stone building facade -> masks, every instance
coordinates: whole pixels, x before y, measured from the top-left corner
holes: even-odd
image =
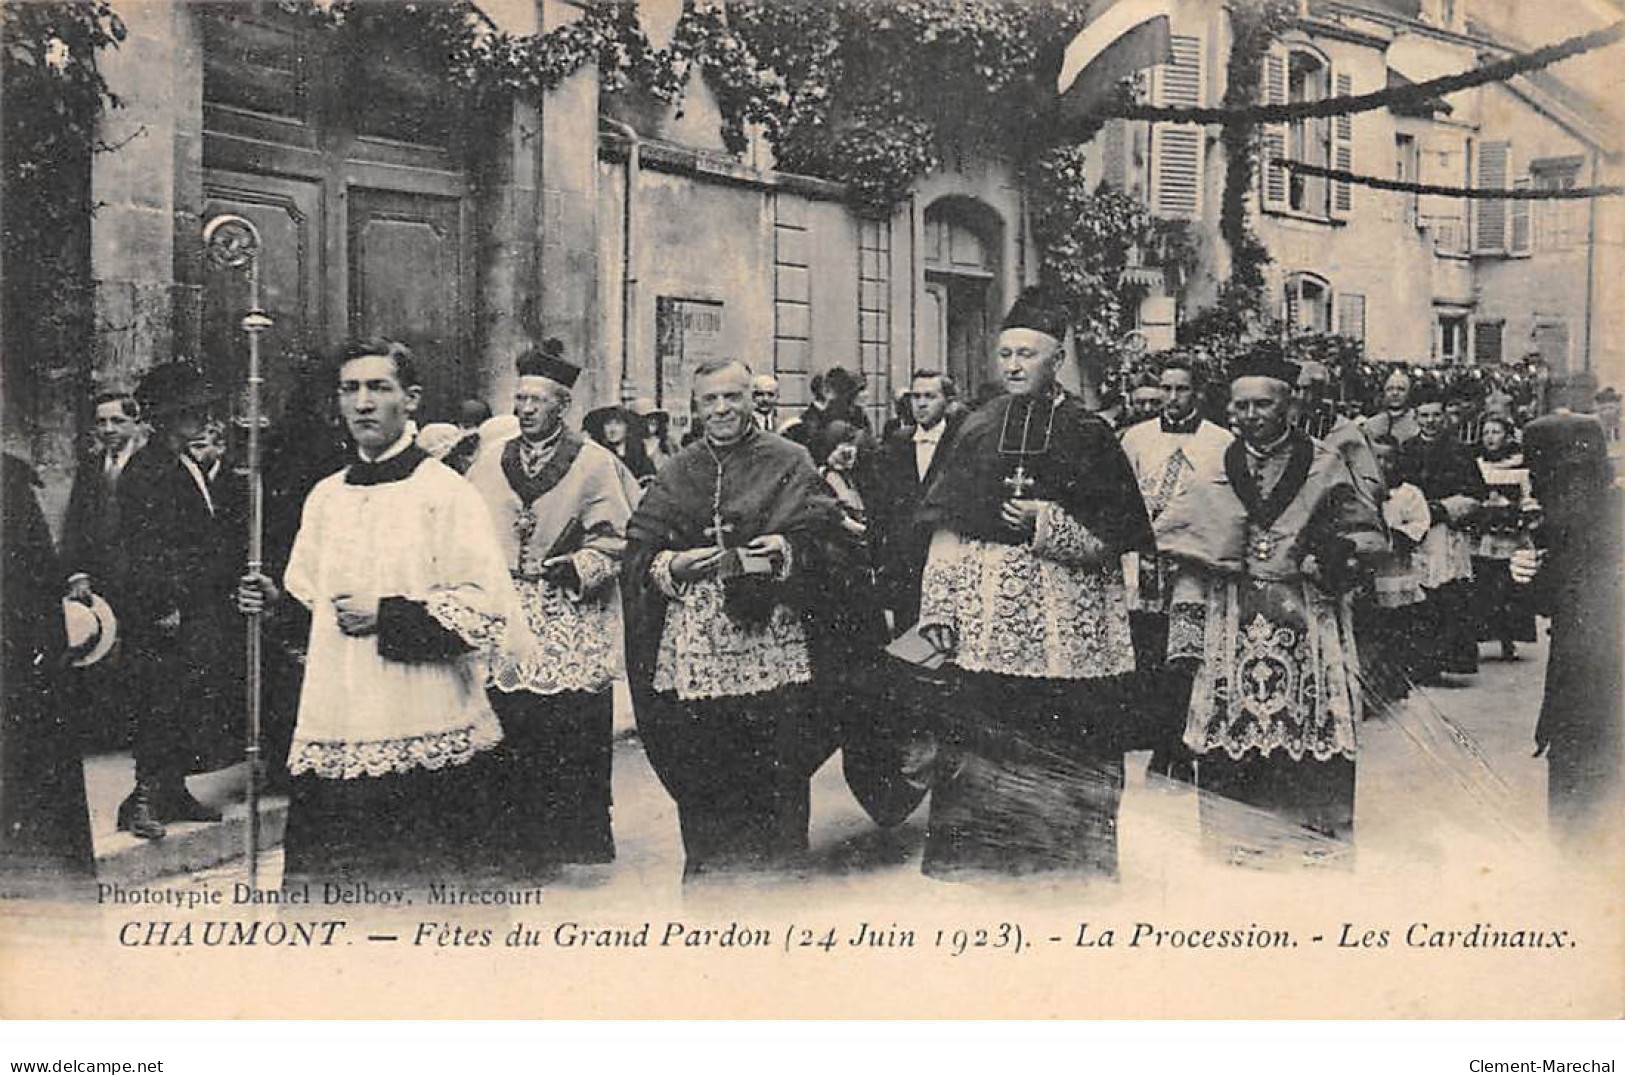
[[[1278,156],[1348,171],[1441,186],[1509,188],[1610,185],[1621,181],[1619,117],[1604,92],[1609,78],[1599,53],[1420,105],[1260,127],[1259,176],[1251,201],[1253,228],[1272,258],[1268,271],[1274,313],[1298,330],[1341,333],[1361,339],[1372,357],[1426,363],[1517,361],[1538,353],[1556,375],[1584,374],[1616,386],[1625,376],[1625,341],[1617,305],[1605,298],[1622,268],[1625,214],[1619,199],[1560,202],[1481,200],[1392,192],[1296,174],[1272,162]],[[1260,100],[1281,103],[1368,92],[1435,78],[1610,24],[1609,5],[1563,4],[1560,18],[1530,20],[1529,6],[1491,0],[1309,0],[1297,25],[1279,39],[1265,59]],[[1117,122],[1100,135],[1100,157],[1107,179],[1139,192],[1155,212],[1188,219],[1203,239],[1204,270],[1182,296],[1188,307],[1203,304],[1229,272],[1217,221],[1226,161],[1217,128]],[[1174,63],[1149,73],[1147,91],[1157,103],[1210,106],[1223,100],[1230,29],[1220,3],[1184,0],[1173,19]]]
[[[145,369],[174,357],[195,356],[225,385],[241,380],[246,278],[206,263],[199,239],[204,222],[221,212],[246,215],[260,228],[271,414],[288,404],[306,357],[358,332],[396,335],[414,346],[430,368],[425,420],[447,417],[465,395],[506,406],[515,349],[542,335],[557,335],[587,368],[576,407],[648,398],[685,421],[688,371],[704,357],[731,355],[779,376],[788,410],[806,404],[813,375],[836,364],[863,371],[876,426],[914,369],[946,370],[970,392],[992,377],[987,342],[1005,305],[1037,272],[1022,186],[1009,162],[964,159],[918,181],[910,197],[884,219],[855,214],[837,185],[777,171],[761,138],[740,156],[723,150],[716,104],[697,75],[679,108],[601,94],[595,71],[583,68],[539,102],[476,115],[398,44],[334,56],[309,27],[270,4],[123,0],[129,39],[103,57],[105,77],[125,104],[106,115],[103,141],[121,148],[95,156],[91,262],[98,322],[80,378],[21,415],[8,400],[7,437],[42,466],[53,516],[61,513],[92,388],[133,384]],[[1374,358],[1512,360],[1536,349],[1562,367],[1620,381],[1621,315],[1601,299],[1621,271],[1617,201],[1533,207],[1406,196],[1292,177],[1268,165],[1254,194],[1254,226],[1272,254],[1270,288],[1293,323],[1360,336]],[[1457,95],[1402,116],[1384,110],[1326,122],[1263,129],[1266,149],[1358,171],[1478,185],[1615,182],[1619,161],[1610,117],[1561,81],[1563,70]],[[1496,28],[1454,3],[1450,12],[1404,10],[1404,0],[1316,0],[1270,56],[1263,93],[1278,101],[1371,89],[1463,69],[1507,50]],[[1204,258],[1193,280],[1166,281],[1153,269],[1139,324],[1153,350],[1171,345],[1179,313],[1207,303],[1230,268],[1217,228],[1225,163],[1217,129],[1121,122],[1108,123],[1090,150],[1091,176],[1138,192],[1155,212],[1192,221]],[[1229,27],[1218,0],[1182,0],[1174,21],[1174,61],[1145,76],[1152,99],[1171,104],[1214,104],[1223,98]],[[485,0],[480,9],[495,25],[519,34],[548,29],[581,16],[569,0]]]
[[[687,369],[708,355],[734,355],[781,377],[787,409],[806,404],[814,374],[837,364],[864,371],[877,426],[914,368],[952,369],[969,388],[987,378],[986,332],[1033,269],[1019,188],[1007,164],[971,161],[924,180],[908,203],[886,220],[854,215],[837,185],[777,172],[760,140],[742,158],[721,148],[717,106],[696,76],[680,108],[601,99],[596,72],[583,68],[536,105],[521,102],[500,115],[473,115],[408,52],[386,42],[359,55],[332,55],[312,27],[268,4],[130,1],[119,5],[130,37],[101,61],[108,84],[125,104],[105,115],[103,140],[121,148],[95,158],[92,258],[97,320],[92,349],[72,385],[35,413],[7,415],[8,437],[41,467],[50,515],[60,517],[95,389],[133,386],[145,370],[176,357],[196,358],[220,384],[240,384],[247,346],[237,325],[247,305],[247,277],[206,262],[200,239],[205,221],[222,212],[248,216],[262,233],[261,303],[275,325],[264,337],[269,412],[276,419],[313,355],[356,333],[386,333],[408,341],[428,367],[424,420],[449,417],[460,397],[483,396],[500,411],[512,388],[512,357],[525,340],[557,335],[588,370],[577,391],[577,409],[649,397],[686,422]],[[568,0],[486,0],[480,11],[514,34],[548,29],[581,16]]]

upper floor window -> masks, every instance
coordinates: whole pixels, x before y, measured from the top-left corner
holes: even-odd
[[[1352,213],[1354,193],[1349,182],[1309,174],[1278,164],[1278,158],[1351,173],[1354,169],[1352,115],[1308,117],[1281,124],[1265,124],[1262,129],[1261,203],[1264,209],[1323,220],[1345,218]],[[1337,70],[1326,56],[1306,43],[1288,46],[1274,45],[1264,59],[1262,98],[1268,104],[1301,103],[1351,95],[1354,91],[1351,74]]]
[[[1395,134],[1395,178],[1401,182],[1414,183],[1419,180],[1420,168],[1420,158],[1416,138],[1410,134]],[[1415,193],[1399,195],[1404,213],[1404,220],[1408,223],[1414,223],[1417,215],[1418,197]]]
[[[1201,215],[1205,135],[1202,128],[1187,124],[1157,123],[1150,127],[1152,157],[1150,206],[1158,216],[1191,219]],[[1194,36],[1173,35],[1170,42],[1170,61],[1151,69],[1152,99],[1161,106],[1196,107],[1202,105],[1202,40]]]
[[[1288,101],[1292,103],[1312,102],[1324,99],[1327,95],[1328,66],[1316,55],[1303,51],[1293,51],[1289,57]],[[1329,121],[1322,118],[1302,118],[1290,122],[1288,143],[1291,159],[1324,167],[1329,163]],[[1293,210],[1328,215],[1326,200],[1326,179],[1294,171],[1290,178],[1289,205]]]
[[[1473,249],[1475,254],[1525,256],[1533,251],[1564,250],[1587,242],[1588,204],[1582,199],[1544,200],[1510,199],[1476,201],[1473,210],[1475,224]],[[1582,157],[1578,155],[1535,159],[1521,165],[1515,154],[1516,147],[1509,141],[1486,141],[1480,144],[1476,179],[1478,187],[1549,191],[1568,190],[1581,185]]]
[[[1536,250],[1566,249],[1584,243],[1586,236],[1587,202],[1576,199],[1533,201],[1533,244]],[[1578,155],[1569,157],[1536,159],[1529,163],[1530,182],[1535,190],[1553,191],[1571,189],[1579,186],[1582,159]]]

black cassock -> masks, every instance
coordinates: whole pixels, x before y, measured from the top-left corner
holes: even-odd
[[[1431,679],[1440,671],[1469,675],[1477,671],[1478,632],[1474,612],[1474,586],[1470,576],[1429,590],[1415,625],[1416,664],[1419,678]],[[1442,501],[1453,496],[1466,496],[1482,502],[1490,493],[1475,459],[1464,445],[1447,435],[1433,442],[1414,437],[1400,447],[1400,466],[1407,479],[1426,496],[1434,522],[1444,518]]]
[[[1540,752],[1548,758],[1548,815],[1559,836],[1583,851],[1593,849],[1619,823],[1625,724],[1622,713],[1625,679],[1622,675],[1622,570],[1625,566],[1625,495],[1616,489],[1542,497],[1548,521],[1540,537],[1547,554],[1530,596],[1539,613],[1551,616],[1550,645],[1542,705],[1534,735]]]
[[[678,806],[689,877],[717,869],[770,867],[790,861],[807,848],[810,777],[834,752],[862,715],[834,713],[819,704],[819,686],[842,648],[833,631],[840,610],[831,599],[831,582],[842,568],[837,509],[803,449],[780,436],[753,429],[737,444],[713,449],[702,440],[688,446],[661,469],[628,523],[622,585],[630,682],[639,732],[652,767]],[[792,622],[803,640],[785,652],[803,654],[812,669],[811,681],[785,682],[770,673],[752,685],[741,681],[753,674],[723,660],[711,687],[684,698],[674,687],[655,687],[661,642],[676,604],[650,577],[659,553],[714,545],[719,513],[726,547],[736,548],[763,534],[783,534],[792,546],[792,573],[782,581],[763,576],[738,577],[723,583],[722,628],[752,638]],[[875,797],[858,793],[867,806]]]
[[[927,565],[922,624],[952,606],[960,643],[938,734],[942,745],[933,790],[923,869],[933,876],[1057,872],[1116,874],[1116,811],[1123,778],[1122,750],[1141,746],[1142,716],[1119,559],[1124,551],[1153,552],[1154,539],[1134,474],[1112,430],[1071,396],[1003,397],[991,401],[965,421],[923,503],[921,525],[955,535],[958,561],[945,568],[934,560]],[[1060,560],[1001,523],[1001,504],[1012,497],[1043,499],[1060,508],[1089,554]]]
[[[35,497],[33,470],[21,460],[6,454],[0,488],[3,498],[3,531],[0,535],[0,584],[3,588],[3,662],[0,666],[0,876],[9,883],[42,884],[50,891],[63,876],[93,879],[94,865],[75,708],[65,690],[75,672],[62,668],[66,642],[61,598],[62,580],[45,520]]]

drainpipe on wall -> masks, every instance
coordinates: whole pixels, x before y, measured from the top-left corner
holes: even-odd
[[[1583,369],[1588,372],[1593,369],[1593,357],[1592,352],[1597,232],[1597,199],[1593,198],[1588,200],[1587,268],[1583,356]],[[1591,161],[1591,185],[1600,184],[1600,163],[1599,156],[1594,150]]]
[[[917,192],[911,191],[908,198],[908,208],[910,251],[910,280],[909,335],[910,377],[918,367],[918,310],[920,298],[921,271],[919,261],[919,228]]]
[[[631,380],[632,356],[636,353],[634,336],[638,320],[638,289],[635,217],[635,194],[641,166],[640,158],[641,140],[635,129],[628,124],[606,116],[599,116],[600,123],[613,131],[628,143],[625,167],[625,189],[623,193],[622,296],[621,324],[622,332],[622,347],[619,392],[622,403],[629,403],[636,395],[637,387]],[[658,398],[659,386],[653,386],[652,391]]]

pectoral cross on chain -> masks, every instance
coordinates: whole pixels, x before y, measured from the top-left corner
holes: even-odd
[[[1010,491],[1012,499],[1023,499],[1028,488],[1036,484],[1036,479],[1026,475],[1023,464],[1019,463],[1014,472],[1010,477],[1004,479],[1002,483]]]
[[[713,517],[713,525],[703,529],[702,533],[712,538],[718,548],[725,548],[726,535],[730,533],[735,529],[733,524],[724,522],[720,512],[714,512]]]

